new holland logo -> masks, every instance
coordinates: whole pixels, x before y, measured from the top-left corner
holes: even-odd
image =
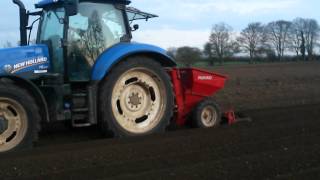
[[[10,64],[7,68],[8,68],[9,71],[10,67],[11,67],[10,73],[14,73],[23,69],[36,65],[44,64],[47,63],[47,58],[45,57],[39,57],[37,58],[36,58],[29,60],[13,65],[13,69]]]

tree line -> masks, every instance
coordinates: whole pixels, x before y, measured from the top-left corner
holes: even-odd
[[[249,23],[242,31],[238,33],[234,32],[232,27],[225,23],[220,23],[213,25],[208,42],[204,44],[203,51],[195,47],[189,47],[169,48],[168,51],[169,55],[174,57],[181,65],[189,66],[200,61],[205,61],[212,65],[216,63],[223,64],[225,60],[238,60],[240,59],[248,61],[250,63],[254,63],[258,61],[277,61],[298,60],[307,61],[316,59],[316,49],[319,48],[319,42],[320,28],[318,22],[314,19],[297,18],[292,21],[278,20],[265,24],[258,22]]]

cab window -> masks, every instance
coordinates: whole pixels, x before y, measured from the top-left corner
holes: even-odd
[[[118,9],[112,4],[107,4],[87,2],[79,3],[79,12],[76,16],[71,16],[69,20],[68,41],[70,45],[69,48],[69,55],[84,59],[88,65],[92,66],[97,58],[103,51],[111,46],[120,42],[122,37],[126,35],[126,27],[124,21],[123,15],[123,11]]]
[[[112,4],[85,2],[81,2],[79,6],[77,15],[69,17],[68,42],[67,59],[68,67],[68,76],[71,81],[85,81],[90,79],[91,69],[99,55],[103,53],[108,48],[120,42],[123,36],[127,35],[127,32],[123,16],[124,12],[116,7]]]
[[[63,22],[65,17],[65,13],[63,8],[57,8],[59,9],[49,10],[44,10],[41,21],[40,25],[40,29],[38,37],[38,42],[40,43],[44,43],[48,44],[51,50],[52,64],[52,71],[56,73],[62,73],[63,71],[63,50],[61,44],[63,37],[64,28],[64,24]]]

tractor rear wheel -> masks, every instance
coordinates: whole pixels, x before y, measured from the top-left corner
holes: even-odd
[[[100,104],[101,126],[105,132],[111,132],[114,136],[119,137],[138,136],[155,133],[163,132],[169,124],[173,114],[174,102],[173,92],[170,78],[164,68],[158,63],[152,59],[141,57],[134,57],[120,63],[110,71],[103,83],[100,90]]]
[[[32,147],[32,143],[37,137],[37,126],[40,121],[40,117],[38,108],[32,96],[30,96],[28,92],[19,87],[12,84],[6,83],[0,83],[0,153],[18,150]]]

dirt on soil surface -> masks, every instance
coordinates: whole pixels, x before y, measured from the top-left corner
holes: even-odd
[[[320,103],[320,62],[294,62],[292,63],[276,63],[268,64],[246,65],[237,65],[216,67],[210,70],[224,74],[226,74],[229,78],[225,88],[216,95],[217,101],[226,108],[231,108],[233,107],[238,110],[257,109],[276,107],[283,107],[297,105]]]
[[[320,179],[320,123],[319,119],[320,111],[320,105],[311,105],[306,106],[249,111],[245,112],[252,117],[253,121],[249,123],[243,122],[229,127],[225,126],[214,129],[180,130],[164,134],[154,135],[146,137],[127,139],[100,139],[78,143],[60,144],[56,142],[50,145],[37,147],[33,150],[4,155],[0,156],[0,179],[107,179]],[[72,132],[80,138],[83,134]],[[43,137],[44,141],[51,141]]]
[[[96,127],[70,130],[59,126],[41,134],[40,139],[34,149],[0,155],[0,179],[55,179],[187,179],[320,179],[320,101],[319,94],[320,82],[319,63],[303,63],[260,65],[214,68],[214,70],[229,75],[230,79],[225,90],[220,92],[216,98],[224,106],[233,105],[251,118],[252,122],[243,122],[230,126],[223,126],[213,129],[191,129],[185,128],[170,132],[138,138],[116,139],[102,139]]]

